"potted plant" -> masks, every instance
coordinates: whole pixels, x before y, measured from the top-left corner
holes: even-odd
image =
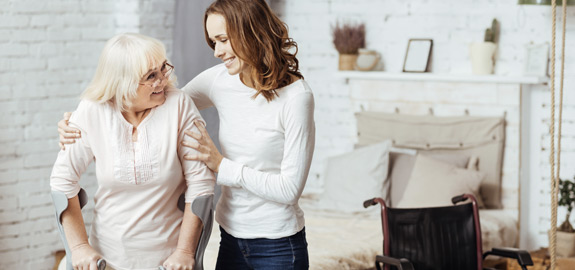
[[[498,31],[498,21],[495,19],[493,19],[491,27],[486,29],[484,37],[484,42],[476,43],[471,44],[470,51],[471,58],[472,64],[472,70],[473,74],[483,75],[492,74],[494,69],[494,59],[496,48],[496,42]]]
[[[557,232],[557,248],[556,250],[559,256],[564,257],[571,257],[575,256],[575,230],[570,222],[570,216],[573,209],[575,205],[575,182],[568,180],[563,180],[559,179],[559,192],[558,205],[561,206],[567,207],[567,212],[566,217],[563,223],[558,227]]]
[[[332,27],[333,37],[333,42],[337,51],[339,52],[339,70],[353,70],[358,56],[359,49],[365,47],[365,25],[362,23],[357,24],[351,23],[346,23],[340,24],[339,22],[334,26]]]

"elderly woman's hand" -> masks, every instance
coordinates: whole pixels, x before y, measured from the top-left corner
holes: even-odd
[[[74,247],[71,250],[71,255],[72,265],[75,270],[98,270],[97,265],[97,261],[103,257],[95,250],[89,244],[85,243]]]
[[[71,112],[67,112],[63,114],[63,119],[58,122],[58,130],[60,141],[59,140],[59,145],[62,150],[65,150],[65,144],[71,144],[75,143],[75,138],[79,138],[81,137],[80,130],[75,128],[71,128],[68,124],[68,122],[72,114]]]
[[[176,249],[166,260],[162,265],[166,270],[193,270],[195,263],[195,254],[190,251],[180,249]]]
[[[219,167],[222,161],[223,157],[217,149],[204,126],[200,121],[193,122],[200,132],[200,133],[192,132],[188,130],[184,133],[196,140],[195,142],[189,141],[184,141],[181,143],[185,146],[190,147],[198,151],[200,153],[183,156],[187,160],[203,161],[212,171],[217,173],[219,171]]]

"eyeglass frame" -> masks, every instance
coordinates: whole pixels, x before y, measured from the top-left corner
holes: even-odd
[[[162,78],[157,78],[152,82],[139,82],[139,85],[145,85],[154,88],[158,86],[160,84],[165,80],[169,79],[169,78],[173,72],[174,68],[173,64],[172,66],[167,60],[162,64],[162,69],[165,65],[166,69],[166,73],[161,72],[161,68],[159,73],[162,75]],[[149,72],[145,74],[144,77],[149,76],[150,72]],[[159,84],[155,84],[158,82],[159,79]]]

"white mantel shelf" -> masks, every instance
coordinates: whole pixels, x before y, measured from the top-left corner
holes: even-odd
[[[473,83],[489,83],[512,84],[545,84],[549,81],[549,77],[525,76],[515,76],[493,75],[449,74],[421,73],[397,73],[370,71],[366,72],[360,71],[339,71],[335,75],[347,81],[351,79],[360,80],[376,80],[399,81],[415,81],[438,82],[450,82]]]

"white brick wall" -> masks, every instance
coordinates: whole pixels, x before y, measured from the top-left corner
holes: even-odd
[[[433,38],[434,45],[431,71],[438,73],[471,73],[468,51],[469,43],[482,41],[485,28],[489,26],[493,18],[497,18],[501,25],[495,71],[498,75],[520,75],[522,71],[526,44],[548,42],[551,38],[551,8],[544,6],[518,6],[516,0],[450,0],[440,1],[418,0],[407,1],[395,0],[288,0],[274,0],[272,6],[290,27],[290,34],[298,43],[301,68],[316,97],[316,114],[317,140],[314,160],[306,191],[319,191],[322,187],[321,177],[326,157],[351,150],[355,141],[355,122],[353,112],[359,110],[358,103],[363,103],[365,108],[391,112],[397,106],[403,112],[425,114],[431,106],[436,115],[462,115],[466,107],[472,115],[499,115],[507,110],[508,128],[503,180],[504,204],[512,208],[518,208],[519,167],[519,128],[518,91],[515,86],[449,85],[418,83],[397,84],[392,82],[380,83],[370,83],[370,88],[359,87],[361,82],[352,82],[348,85],[333,76],[337,69],[337,52],[333,46],[330,26],[339,20],[360,21],[366,23],[367,37],[367,47],[379,51],[382,55],[385,71],[401,72],[408,38]],[[531,153],[522,162],[528,173],[526,183],[521,183],[522,193],[527,192],[522,199],[523,214],[522,221],[522,247],[532,249],[547,245],[546,231],[549,227],[550,198],[548,152],[549,144],[548,128],[549,118],[549,90],[543,86],[526,87],[523,93],[530,102],[529,117],[524,125],[528,126]],[[575,98],[575,79],[565,81],[565,103],[562,164],[561,169],[562,177],[572,179],[575,174],[574,154]],[[575,7],[568,7],[566,78],[575,76],[575,53],[572,49],[575,41]],[[383,91],[382,84],[396,84]],[[564,209],[560,209],[559,216],[560,222],[564,215]],[[465,87],[465,91],[458,91],[460,87]]]
[[[129,31],[151,35],[165,42],[170,54],[172,46],[173,14],[175,1],[147,0],[98,0],[80,1],[2,0],[0,5],[0,111],[2,116],[0,122],[0,223],[0,269],[52,269],[54,251],[62,248],[53,216],[54,212],[49,190],[49,176],[58,151],[56,125],[63,112],[73,110],[79,101],[78,97],[91,79],[97,63],[97,59],[106,40],[115,34]],[[93,194],[95,186],[93,168],[81,179],[89,194]],[[90,210],[93,206],[91,201],[84,214],[88,224],[91,219]]]

